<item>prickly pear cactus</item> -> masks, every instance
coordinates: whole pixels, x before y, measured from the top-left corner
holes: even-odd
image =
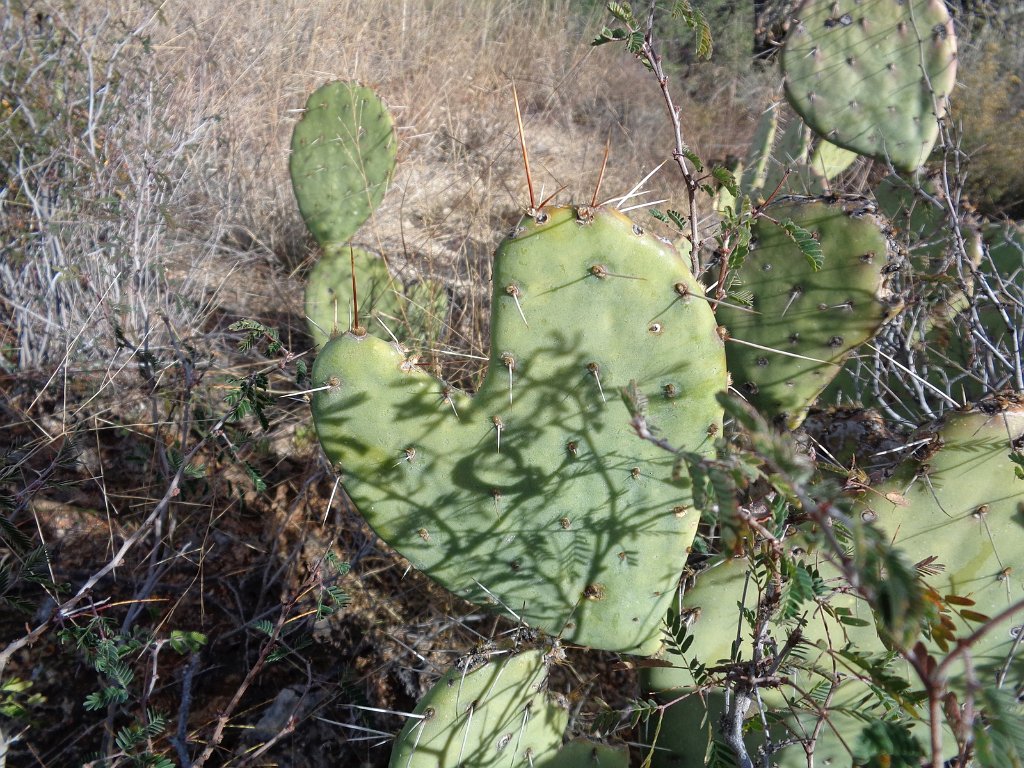
[[[952,21],[943,0],[808,0],[799,8],[781,53],[786,93],[791,104],[815,132],[837,145],[861,154],[889,161],[898,169],[912,172],[926,160],[938,136],[938,119],[943,117],[956,74],[956,43]]]
[[[1024,551],[1024,480],[1017,476],[1018,463],[1010,457],[1024,452],[1024,395],[1011,393],[983,401],[978,408],[950,414],[938,428],[928,428],[922,435],[932,439],[917,456],[901,465],[889,480],[867,491],[854,509],[865,524],[876,526],[921,569],[938,602],[946,603],[922,636],[938,659],[969,636],[988,618],[1005,614],[1024,597],[1021,556]],[[784,621],[788,595],[798,580],[826,610],[816,610],[801,630],[803,651],[785,662],[779,671],[786,683],[758,689],[774,739],[809,739],[816,734],[814,757],[825,765],[861,765],[852,753],[866,724],[861,716],[877,706],[869,683],[859,678],[856,665],[838,653],[847,647],[863,657],[885,653],[865,603],[854,596],[840,573],[827,560],[793,552],[794,561],[802,559],[806,575],[780,582],[775,597],[767,597],[777,608],[771,632],[776,649],[783,646],[795,626]],[[751,613],[765,597],[745,560],[731,560],[700,574],[676,613],[686,618],[691,639],[685,655],[714,669],[737,654],[732,644],[739,636],[738,659],[751,660],[750,626],[740,618],[739,604]],[[654,766],[701,767],[724,703],[721,691],[695,679],[679,656],[665,655],[678,666],[643,670],[643,692],[662,702],[676,702],[667,711]],[[1024,624],[1024,609],[1018,609],[970,647],[972,673],[982,687],[990,687],[1001,674],[1015,687],[1024,679],[1024,660],[1012,651]],[[820,715],[805,693],[821,687],[838,661],[847,672],[829,697],[827,726],[816,730]],[[807,764],[805,751],[795,744],[774,755],[771,763],[782,768],[802,768]],[[763,743],[763,736],[756,732],[746,740],[751,754]],[[947,733],[943,740],[950,757],[955,752],[955,740]],[[962,684],[963,668],[950,670],[954,685]],[[912,730],[923,745],[928,739],[919,723]]]
[[[392,275],[383,259],[361,248],[335,245],[328,247],[309,274],[305,294],[305,311],[310,333],[316,346],[321,347],[334,335],[354,327],[356,305],[359,312],[358,324],[373,335],[386,339],[395,338],[402,343],[434,337],[443,326],[448,307],[447,293],[441,285],[429,279],[418,282],[405,289]],[[353,297],[352,288],[353,264],[355,268],[357,296]]]
[[[533,650],[497,658],[476,669],[470,669],[471,657],[445,674],[420,701],[396,740],[390,764],[394,768],[428,768],[466,766],[528,765],[530,760],[543,759],[558,749],[568,722],[568,710],[549,700],[546,694],[548,658],[541,650]]]
[[[960,403],[975,401],[1003,388],[1019,386],[1014,359],[1024,352],[1024,340],[1012,330],[1024,314],[1021,303],[1024,272],[1024,234],[1011,222],[981,224],[969,217],[959,223],[967,259],[958,253],[939,189],[927,182],[917,191],[896,176],[884,179],[874,192],[880,208],[891,219],[895,235],[907,252],[913,278],[908,306],[913,310],[900,317],[902,339],[891,340],[885,349],[890,358],[851,360],[820,400],[824,403],[855,401],[867,406],[884,405],[913,423],[932,417]]]
[[[305,311],[310,333],[318,348],[333,336],[356,325],[373,329],[375,324],[368,322],[373,311],[382,311],[388,314],[394,313],[399,305],[395,283],[384,260],[360,248],[344,246],[335,246],[326,250],[308,275],[305,296]],[[352,286],[353,265],[356,278],[357,301],[360,318],[355,319]]]
[[[838,146],[826,140],[819,138],[807,162],[808,174],[816,187],[815,191],[822,193],[829,191],[829,183],[852,166],[858,156],[856,153]]]
[[[562,739],[569,720],[568,710],[547,693],[548,669],[557,651],[529,650],[513,655],[495,655],[488,660],[472,656],[466,658],[443,676],[420,701],[396,740],[390,763],[391,768],[481,768],[522,766],[526,768],[586,768],[597,765],[613,768],[627,768],[628,754],[624,747],[613,747],[580,739],[562,746]]]
[[[868,492],[860,501],[860,518],[882,528],[895,545],[906,552],[912,563],[935,557],[926,581],[940,596],[954,595],[974,601],[969,610],[992,618],[1024,598],[1024,480],[1017,476],[1024,447],[1024,394],[1008,393],[985,399],[975,408],[949,413],[930,443],[897,470],[891,479]],[[1023,608],[972,647],[973,667],[982,685],[990,685],[1007,658],[1024,621]],[[954,637],[967,637],[978,625],[953,604],[940,628],[932,630],[933,647],[954,647]],[[1017,654],[1012,667],[1015,681],[1024,681],[1024,658]]]
[[[872,204],[862,198],[834,199],[784,198],[768,208],[769,217],[754,222],[751,252],[736,274],[739,288],[753,294],[752,312],[722,305],[717,313],[732,339],[727,348],[729,369],[736,388],[768,418],[774,418],[793,427],[799,425],[810,405],[839,371],[843,361],[859,345],[874,335],[898,305],[887,289],[887,273],[896,266],[897,254],[887,234],[887,222],[876,213]],[[783,226],[790,221],[811,233],[820,245],[825,262],[816,272]]]
[[[566,744],[555,754],[544,761],[535,763],[533,768],[629,768],[629,751],[626,745],[611,745],[580,738]]]
[[[788,580],[772,578],[759,586],[746,559],[728,560],[698,575],[695,586],[687,591],[678,612],[689,625],[687,632],[692,638],[684,659],[697,659],[709,668],[720,670],[734,658],[748,663],[753,659],[752,627],[741,616],[740,606],[753,614],[761,602],[777,606],[769,634],[773,642],[768,648],[781,649],[798,627],[797,616],[803,616],[800,651],[785,659],[777,672],[781,684],[759,687],[759,700],[766,711],[773,743],[811,738],[819,719],[817,703],[807,693],[829,688],[830,674],[835,668],[834,652],[850,646],[865,654],[885,651],[875,631],[869,607],[844,588],[839,572],[822,556],[794,554],[791,561],[796,569]],[[724,750],[720,718],[725,707],[725,690],[703,681],[700,687],[680,656],[668,654],[663,657],[678,666],[644,668],[641,677],[642,694],[671,705],[666,711],[652,765],[656,768],[701,768],[710,750]],[[849,747],[855,744],[864,721],[832,712],[817,737],[814,755],[821,765],[850,765]],[[870,699],[869,688],[854,675],[846,674],[831,695],[835,710],[858,706],[864,714],[881,707]],[[806,754],[798,742],[772,755],[772,766],[799,768],[806,766]],[[790,608],[793,589],[816,595],[812,607]],[[755,728],[745,740],[751,755],[766,744],[765,734]],[[837,739],[831,726],[841,729],[843,739]],[[723,671],[709,675],[724,680]],[[746,716],[757,717],[756,706]]]
[[[647,654],[658,646],[658,629],[699,522],[687,488],[673,476],[674,455],[636,435],[622,391],[633,385],[652,429],[672,446],[710,452],[722,415],[714,395],[725,388],[724,346],[703,291],[676,252],[616,211],[581,207],[554,208],[522,220],[499,248],[494,262],[490,367],[480,391],[472,399],[421,371],[416,361],[382,340],[348,333],[329,341],[314,365],[314,423],[327,456],[337,465],[349,495],[379,535],[449,590],[577,644]]]
[[[320,87],[309,97],[303,116],[293,131],[291,147],[290,170],[294,193],[307,226],[321,245],[347,242],[377,207],[384,196],[396,163],[397,141],[390,113],[372,90],[353,83],[335,81]]]
[[[897,238],[906,251],[917,281],[942,282],[943,273],[949,272],[954,260],[954,239],[940,191],[933,184],[926,182],[919,191],[897,176],[888,176],[874,189],[874,196],[882,213],[890,220]],[[971,221],[961,221],[961,233],[964,238],[968,261],[974,268],[980,264],[982,253],[981,229]],[[935,304],[937,291],[931,290],[923,295],[924,300]],[[950,303],[948,290],[942,299]],[[944,283],[953,282],[947,276]],[[965,277],[970,280],[968,272]]]
[[[821,195],[831,193],[833,180],[853,164],[858,155],[818,137],[812,137],[812,132],[799,117],[787,113],[783,103],[775,102],[761,114],[745,158],[736,170],[740,192],[751,197],[755,204],[764,201],[768,196],[780,194]],[[724,187],[717,192],[715,199],[716,210],[723,212],[728,208],[736,209],[737,203],[734,196]]]

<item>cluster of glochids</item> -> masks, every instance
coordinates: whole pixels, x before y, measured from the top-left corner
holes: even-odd
[[[627,766],[628,750],[593,739],[565,740],[569,711],[546,687],[549,666],[561,659],[560,642],[648,657],[664,652],[663,627],[686,616],[696,639],[685,652],[708,667],[751,659],[752,649],[735,644],[740,604],[754,605],[798,572],[814,585],[815,616],[777,617],[771,630],[783,648],[799,622],[803,651],[773,671],[787,683],[762,690],[768,728],[751,737],[751,750],[768,740],[794,745],[775,754],[776,765],[804,765],[810,740],[822,765],[846,764],[863,719],[855,710],[871,697],[865,676],[840,669],[843,649],[884,653],[870,613],[826,555],[788,542],[790,570],[770,585],[754,581],[745,559],[726,560],[700,574],[679,603],[677,586],[700,521],[693,490],[673,451],[710,457],[723,424],[719,394],[731,386],[776,424],[795,429],[824,391],[839,384],[844,363],[902,308],[897,276],[941,257],[931,236],[905,240],[907,231],[939,226],[937,213],[910,212],[895,180],[873,200],[829,195],[830,183],[861,154],[887,159],[898,169],[917,168],[929,153],[955,69],[955,44],[948,15],[938,0],[862,0],[845,13],[832,2],[806,2],[782,55],[787,97],[801,117],[780,134],[776,109],[766,114],[740,176],[741,195],[771,199],[754,222],[749,257],[731,276],[750,299],[745,308],[713,301],[674,248],[608,206],[531,206],[498,248],[494,259],[490,362],[486,378],[472,397],[423,371],[402,343],[435,335],[448,304],[443,290],[429,281],[401,287],[379,257],[350,245],[353,235],[380,203],[396,162],[396,135],[388,112],[371,90],[334,82],[313,93],[293,138],[291,172],[300,210],[324,252],[309,278],[306,310],[319,352],[313,371],[313,418],[321,443],[354,503],[380,537],[448,590],[552,637],[542,648],[510,646],[468,657],[438,681],[413,712],[394,747],[392,766]],[[858,502],[862,521],[888,532],[914,562],[936,556],[946,567],[928,579],[936,594],[962,596],[991,616],[1020,599],[1024,535],[1012,460],[1024,433],[1024,404],[1014,395],[953,414],[918,441],[928,447]],[[694,679],[692,663],[648,669],[642,680],[647,695],[666,706],[654,761],[659,765],[704,766],[728,683],[722,678]],[[1022,237],[1005,227],[1000,241],[971,240],[974,253],[991,252],[991,268],[1020,274]],[[1004,671],[1012,633],[997,630],[975,649],[975,675]],[[947,333],[971,298],[968,287],[934,302],[930,333]],[[820,269],[809,263],[792,233],[810,233],[826,258]],[[938,644],[971,622],[946,611],[933,634]],[[804,700],[829,686],[829,724],[823,728],[819,702]]]

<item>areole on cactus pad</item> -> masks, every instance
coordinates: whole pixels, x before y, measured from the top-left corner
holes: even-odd
[[[621,391],[632,385],[645,400],[648,424],[674,447],[705,453],[711,450],[723,416],[714,396],[727,386],[723,343],[704,292],[676,252],[615,210],[582,206],[553,208],[523,219],[499,247],[494,261],[490,366],[482,388],[471,398],[423,372],[402,349],[374,337],[343,334],[327,343],[313,369],[315,427],[328,457],[338,466],[347,492],[380,536],[452,592],[577,644],[626,652],[650,653],[657,647],[659,628],[699,523],[686,483],[677,477],[674,454],[638,437]]]

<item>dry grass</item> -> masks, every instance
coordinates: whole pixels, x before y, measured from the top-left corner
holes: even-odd
[[[401,143],[399,169],[385,203],[356,239],[381,251],[400,274],[441,277],[456,307],[446,343],[465,353],[486,350],[489,262],[493,248],[528,201],[512,106],[513,81],[521,99],[538,193],[589,201],[607,141],[612,148],[602,198],[624,193],[672,151],[667,118],[655,82],[622,51],[588,46],[602,19],[599,5],[563,0],[306,0],[241,0],[232,4],[182,0],[0,0],[0,492],[2,601],[25,609],[0,616],[0,681],[31,681],[27,691],[0,691],[0,709],[25,708],[0,726],[0,764],[75,765],[98,755],[109,765],[129,765],[145,751],[190,765],[224,726],[208,765],[384,765],[401,717],[360,707],[407,710],[451,659],[504,632],[509,626],[452,598],[379,542],[343,498],[314,441],[295,375],[295,360],[266,350],[240,352],[229,324],[247,316],[278,329],[289,353],[302,359],[311,348],[301,313],[302,277],[317,254],[294,205],[287,168],[289,137],[309,92],[331,78],[360,80],[378,90],[396,115]],[[743,154],[770,75],[736,76],[735,63],[673,82],[687,141],[705,159]],[[581,653],[555,687],[576,705],[583,693],[615,705],[631,694],[629,676],[608,670],[605,656]],[[95,660],[113,647],[133,673],[125,700],[86,710],[84,697],[114,683]],[[268,425],[229,417],[225,396],[266,376]],[[127,750],[115,738],[127,726],[154,722],[151,710],[168,716],[166,728]],[[651,196],[682,208],[680,181],[667,167],[650,182]],[[276,646],[294,651],[268,667],[257,661],[268,640],[259,622],[270,622]],[[209,640],[203,648],[171,649],[172,631],[199,631]],[[335,585],[351,600],[329,617],[315,614]],[[348,575],[331,571],[328,553],[351,564]],[[257,493],[248,467],[268,484]],[[470,368],[448,378],[474,379]]]

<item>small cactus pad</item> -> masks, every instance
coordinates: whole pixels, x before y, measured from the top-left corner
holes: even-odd
[[[673,476],[674,455],[636,435],[632,410],[644,409],[649,427],[675,447],[710,453],[723,416],[714,396],[726,386],[723,342],[704,293],[676,252],[614,210],[580,207],[553,208],[521,221],[499,248],[494,262],[490,366],[480,390],[472,399],[424,373],[413,359],[381,339],[344,334],[330,341],[315,361],[314,381],[313,418],[325,453],[339,469],[348,494],[379,535],[422,570],[456,594],[577,644],[635,653],[651,653],[699,519],[688,489]],[[621,394],[628,388],[636,391],[630,407]]]
[[[982,400],[977,408],[949,413],[930,443],[919,449],[919,455],[901,466],[889,481],[875,488],[860,500],[860,518],[882,528],[895,546],[905,551],[911,563],[935,557],[926,581],[941,596],[955,595],[975,601],[969,610],[992,617],[1024,598],[1024,482],[1016,472],[1024,446],[1024,395],[1010,393]],[[1002,667],[1024,622],[1024,608],[972,646],[973,667],[983,686],[993,685],[995,673]],[[955,604],[952,630],[959,639],[970,635],[980,624],[964,618]],[[1017,683],[1024,679],[1024,657],[1018,653],[1013,664]]]
[[[321,245],[346,242],[369,217],[382,201],[396,164],[397,142],[391,114],[372,90],[352,83],[335,81],[320,87],[308,99],[304,115],[296,125],[292,135],[290,169],[293,187],[300,211],[307,226]]]
[[[824,139],[819,138],[807,162],[809,172],[817,179],[824,192],[827,184],[850,168],[858,156],[855,152],[839,147]]]
[[[898,170],[913,171],[925,161],[938,137],[938,118],[942,117],[956,76],[956,43],[952,21],[943,0],[808,0],[800,8],[790,28],[781,57],[787,99],[813,130],[834,144],[864,155],[890,161]]]
[[[380,325],[370,322],[373,311],[382,311],[392,315],[398,305],[396,291],[400,289],[392,277],[384,260],[362,249],[348,246],[334,245],[328,246],[309,274],[305,294],[305,310],[310,332],[316,346],[321,347],[333,336],[352,328],[355,324],[352,284],[353,262],[355,267],[359,317],[357,325],[370,330],[380,330]]]
[[[840,365],[853,349],[874,335],[894,309],[886,287],[887,270],[894,266],[895,254],[887,234],[887,224],[864,198],[831,199],[783,198],[768,208],[769,217],[755,221],[750,254],[736,274],[740,289],[753,293],[753,313],[724,305],[717,311],[729,334],[728,363],[736,388],[767,416],[796,427],[810,405],[840,369]],[[790,221],[811,233],[820,246],[825,262],[816,272],[783,225]]]
[[[448,307],[447,292],[435,282],[427,280],[413,284],[403,291],[401,284],[393,278],[384,260],[378,256],[362,249],[345,245],[329,245],[309,275],[305,295],[305,311],[310,333],[317,347],[321,347],[332,337],[353,327],[355,322],[352,289],[352,266],[355,266],[359,325],[374,335],[384,339],[397,338],[401,344],[433,336],[431,332],[442,327]]]
[[[469,657],[444,675],[419,702],[396,741],[390,761],[391,768],[487,768],[491,766],[530,766],[554,756],[560,746],[569,718],[569,711],[548,699],[546,688],[549,659],[543,651],[533,649],[514,656],[499,656],[474,669],[473,664],[477,657]]]

